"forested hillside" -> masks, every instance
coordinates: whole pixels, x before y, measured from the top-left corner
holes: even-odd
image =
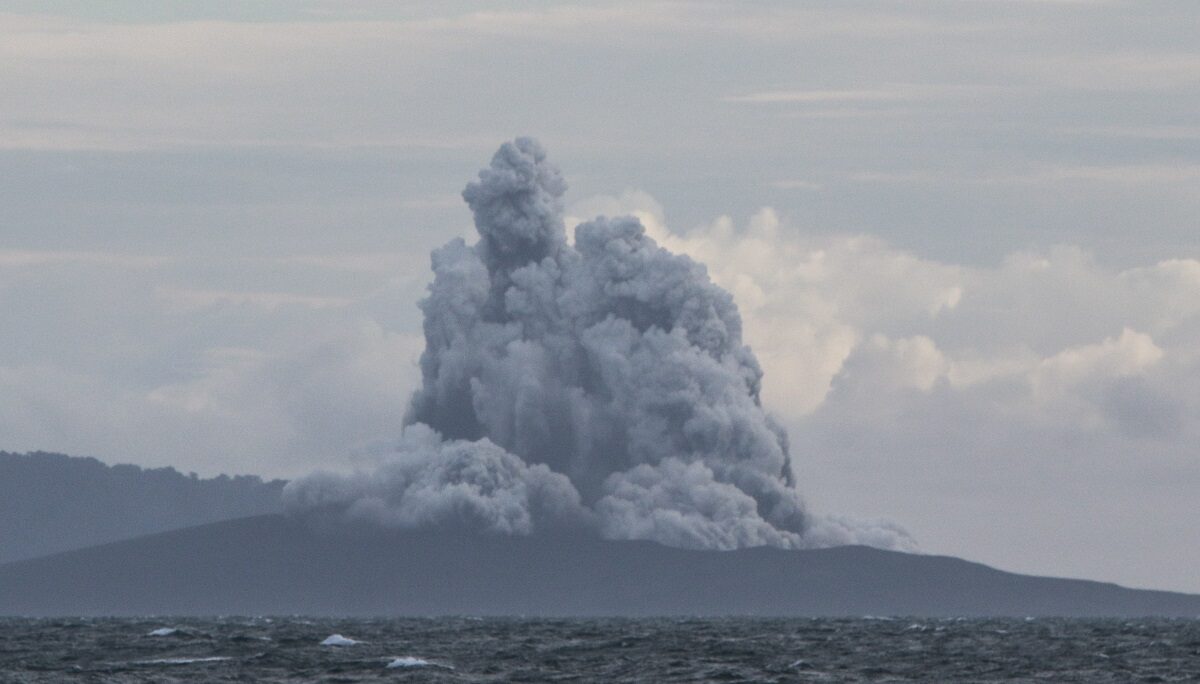
[[[266,482],[255,476],[200,478],[180,473],[172,468],[144,469],[131,465],[109,466],[95,459],[40,452],[21,454],[0,452],[0,563],[220,520],[280,511],[281,480]]]

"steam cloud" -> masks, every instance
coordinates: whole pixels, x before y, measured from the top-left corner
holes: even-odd
[[[710,282],[704,266],[657,246],[635,218],[597,218],[576,227],[574,245],[568,243],[562,217],[563,178],[536,140],[521,138],[501,146],[491,162],[463,192],[481,239],[473,246],[458,238],[432,253],[434,280],[422,304],[426,348],[420,360],[423,384],[411,400],[400,447],[372,471],[346,475],[319,472],[289,484],[284,503],[295,513],[320,512],[403,527],[464,524],[498,533],[527,534],[556,525],[586,527],[612,539],[648,539],[678,547],[724,549],[761,545],[800,547],[852,542],[907,549],[912,543],[904,532],[886,524],[871,526],[807,515],[796,487],[786,433],[760,406],[762,370],[742,338],[741,319],[730,294]]]

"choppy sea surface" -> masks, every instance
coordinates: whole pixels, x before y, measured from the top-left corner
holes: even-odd
[[[526,619],[468,618],[345,620],[290,618],[154,619],[0,619],[0,682],[364,682],[387,681],[460,682],[906,682],[1155,682],[1200,681],[1200,620],[918,619]]]

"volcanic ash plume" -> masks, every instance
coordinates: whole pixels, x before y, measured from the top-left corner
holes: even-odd
[[[898,548],[911,545],[905,533],[886,525],[870,527],[807,516],[794,482],[786,434],[760,404],[761,368],[741,337],[741,320],[730,294],[711,283],[703,266],[657,246],[635,218],[599,218],[577,226],[573,245],[566,240],[560,199],[567,186],[536,140],[522,138],[504,145],[464,193],[481,240],[470,246],[459,238],[432,253],[434,280],[422,304],[426,347],[420,362],[424,382],[412,399],[399,449],[370,471],[347,475],[318,473],[289,484],[284,497],[291,512],[327,514],[403,527],[465,525],[498,533],[525,534],[560,526],[590,528],[611,539],[648,539],[678,547],[724,549],[761,545],[796,547],[857,542]]]

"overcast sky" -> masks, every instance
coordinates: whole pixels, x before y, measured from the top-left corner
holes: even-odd
[[[0,25],[0,450],[49,450],[190,471],[296,476],[319,466],[337,468],[395,442],[422,344],[417,302],[429,280],[428,250],[472,229],[459,193],[502,141],[524,133],[540,138],[567,176],[570,215],[635,213],[661,243],[708,263],[713,278],[733,291],[765,371],[764,402],[790,429],[800,486],[815,511],[896,520],[929,552],[958,555],[1015,570],[1200,592],[1200,118],[1200,6],[1193,1],[964,0],[590,4],[411,2],[65,2],[8,0]]]

